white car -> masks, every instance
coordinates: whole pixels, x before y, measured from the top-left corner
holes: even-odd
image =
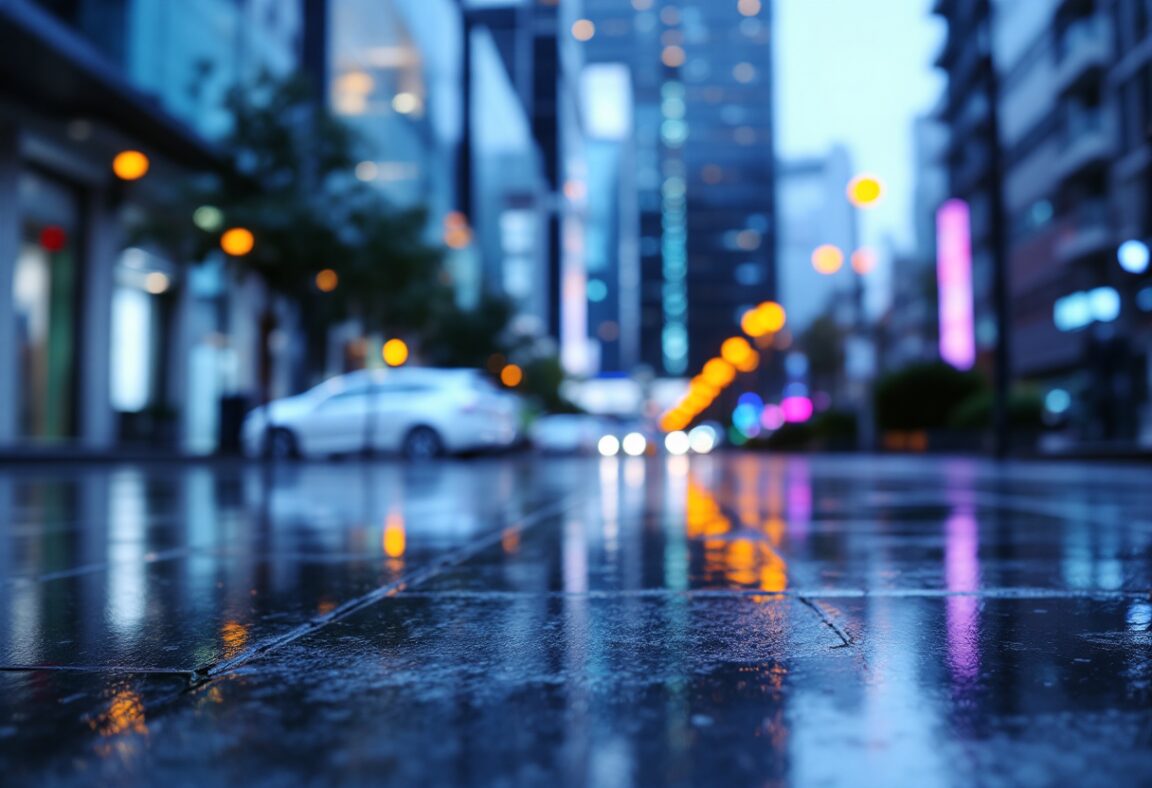
[[[497,389],[483,374],[476,370],[405,367],[396,369],[361,371],[335,377],[304,393],[273,401],[250,412],[243,423],[242,440],[248,456],[311,457],[371,452],[397,452],[414,459],[429,458],[451,453],[511,446],[518,438],[522,407],[517,396]]]

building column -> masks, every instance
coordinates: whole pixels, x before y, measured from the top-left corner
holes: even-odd
[[[111,308],[116,260],[119,252],[120,235],[118,218],[107,190],[97,188],[86,204],[86,236],[81,279],[83,283],[81,314],[83,330],[80,340],[78,399],[79,435],[81,444],[88,448],[99,449],[111,448],[115,442],[116,428],[110,393]]]
[[[18,438],[19,384],[18,380],[19,368],[14,283],[14,278],[20,243],[20,206],[17,198],[20,163],[19,148],[19,131],[14,127],[0,123],[0,195],[8,195],[9,199],[0,204],[0,446],[12,445]]]

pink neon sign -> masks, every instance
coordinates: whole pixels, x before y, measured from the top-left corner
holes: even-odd
[[[972,268],[969,205],[962,200],[952,199],[942,204],[937,213],[937,236],[940,340],[939,345],[941,358],[955,368],[963,370],[971,369],[975,362],[975,349],[972,284]]]

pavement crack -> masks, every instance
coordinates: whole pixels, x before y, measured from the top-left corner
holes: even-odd
[[[823,623],[827,627],[834,632],[841,641],[841,645],[833,647],[836,648],[851,648],[854,644],[854,640],[846,631],[839,627],[819,602],[804,596],[798,596],[797,599],[806,606],[813,610]]]
[[[183,668],[172,668],[121,666],[84,665],[9,664],[0,666],[0,672],[47,672],[70,673],[86,673],[132,675],[168,676],[185,678],[191,680],[197,671]]]
[[[580,501],[575,495],[527,513],[512,525],[494,531],[456,550],[424,567],[411,571],[394,581],[345,602],[326,614],[312,618],[288,631],[260,642],[229,658],[202,666],[191,673],[189,691],[197,689],[212,680],[273,651],[381,601],[427,581],[448,569],[458,565],[500,542],[510,530],[520,534],[544,521],[578,505]]]

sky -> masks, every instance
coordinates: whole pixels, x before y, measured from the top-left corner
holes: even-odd
[[[884,180],[888,191],[882,203],[866,212],[862,220],[864,243],[879,249],[885,237],[891,235],[899,248],[910,248],[914,240],[912,217],[912,193],[914,189],[912,119],[934,109],[944,83],[943,75],[931,67],[944,38],[944,23],[929,14],[931,0],[775,0],[776,32],[777,147],[780,158],[822,154],[839,141],[849,148],[857,171],[871,172]]]

